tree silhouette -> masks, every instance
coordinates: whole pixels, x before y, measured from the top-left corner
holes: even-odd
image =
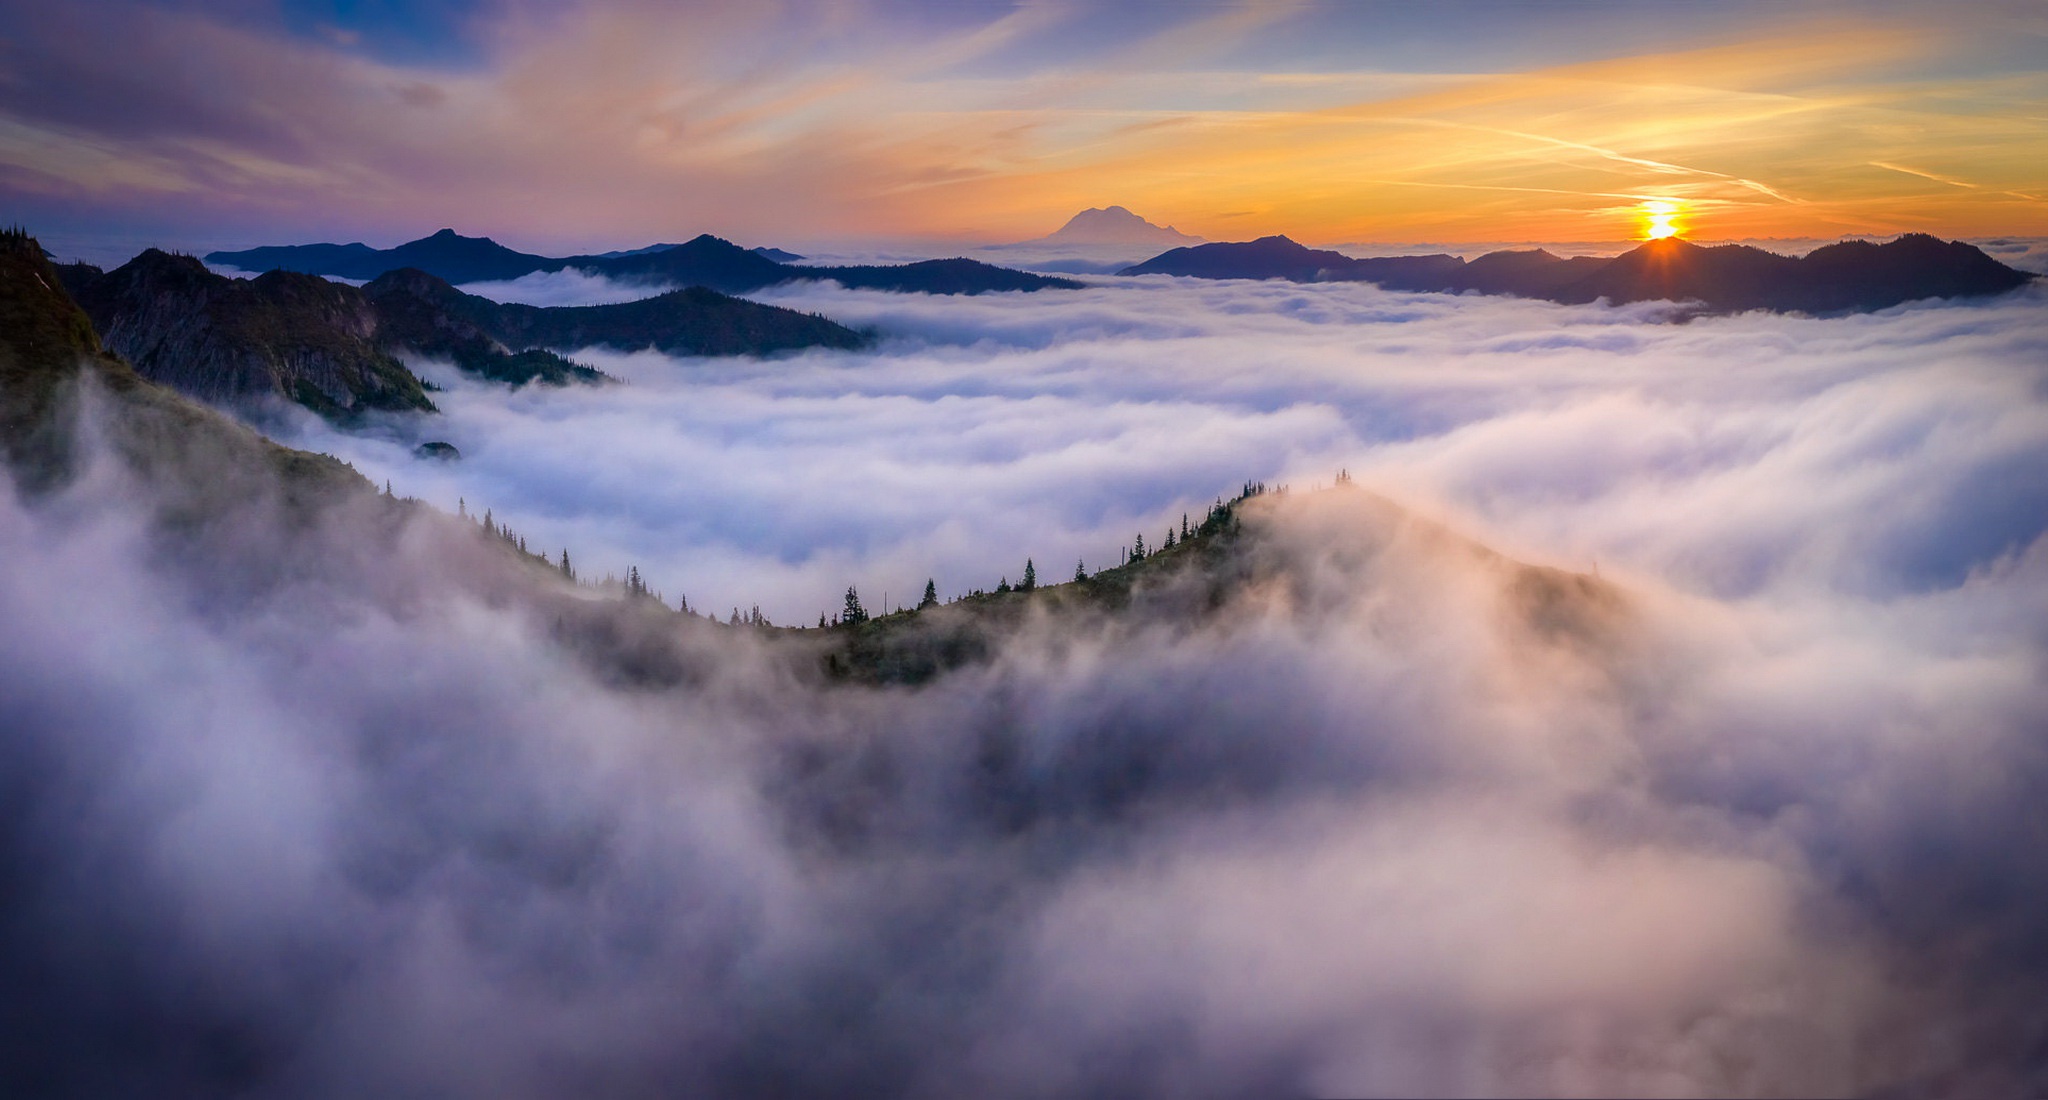
[[[1037,586],[1037,578],[1034,562],[1027,557],[1026,567],[1019,587],[1019,591],[1028,592],[1034,591]]]
[[[936,591],[934,579],[928,578],[921,600],[917,606],[919,610],[935,606],[939,603]]]
[[[855,587],[850,585],[846,592],[843,612],[841,616],[841,622],[846,625],[855,625],[868,621],[869,617],[867,612],[862,606]]]
[[[1087,574],[1085,568],[1085,562],[1081,559],[1077,559],[1077,563],[1075,573],[1073,579],[1076,582],[1082,582],[1087,580]]]

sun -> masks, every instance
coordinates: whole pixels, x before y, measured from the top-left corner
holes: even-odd
[[[1675,222],[1681,211],[1677,203],[1664,200],[1646,200],[1639,205],[1639,210],[1644,226],[1644,236],[1652,241],[1676,237],[1680,231]]]

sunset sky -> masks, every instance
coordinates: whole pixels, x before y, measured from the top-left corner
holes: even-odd
[[[2048,234],[2048,6],[2041,3],[1628,0],[1021,2],[870,0],[543,4],[503,0],[417,4],[242,0],[146,4],[3,0],[0,16],[0,214],[56,239],[153,237],[204,245],[333,239],[392,244],[448,225],[536,250],[628,246],[708,232],[764,243],[906,238],[982,243],[1043,235],[1079,209],[1116,203],[1214,240],[1283,232],[1309,242],[1623,240],[1645,234],[1644,203],[1673,203],[1678,231],[1703,238],[1932,232],[1949,236]]]

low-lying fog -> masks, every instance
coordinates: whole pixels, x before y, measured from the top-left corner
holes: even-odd
[[[777,622],[815,621],[852,583],[877,600],[914,597],[930,575],[947,594],[1017,578],[1028,556],[1053,576],[1112,564],[1137,533],[1156,543],[1168,525],[1250,478],[1304,488],[1329,483],[1339,470],[1434,513],[1466,520],[1508,548],[1557,565],[1643,572],[1695,592],[1746,597],[1789,584],[1887,594],[1944,584],[2032,540],[2048,511],[2036,379],[2026,371],[2048,331],[2039,290],[1985,303],[1917,306],[1835,321],[1760,315],[1666,323],[1664,307],[1568,307],[1513,299],[1394,294],[1355,284],[1211,283],[1148,277],[1066,292],[947,298],[796,285],[754,296],[878,331],[880,350],[759,360],[677,360],[654,354],[578,353],[628,385],[509,393],[425,364],[445,416],[411,421],[385,437],[337,433],[306,417],[291,442],[347,458],[372,478],[454,510],[459,498],[601,572],[636,565],[663,591],[721,611],[758,603]],[[567,272],[525,281],[603,299],[615,289]],[[413,459],[412,445],[436,437],[456,444],[464,458],[446,465]]]
[[[1662,311],[1386,294],[1364,286],[1182,283],[1159,278],[1059,294],[940,299],[795,286],[760,297],[879,330],[879,350],[754,362],[587,355],[628,385],[509,393],[441,375],[443,417],[389,440],[302,425],[297,441],[453,510],[458,496],[599,571],[636,563],[672,597],[812,622],[852,582],[873,602],[1015,579],[1027,554],[1055,579],[1257,477],[1306,489],[1339,471],[1510,555],[1590,571],[1616,585],[1613,634],[1583,647],[1514,626],[1499,564],[1414,532],[1392,537],[1360,493],[1289,494],[1267,522],[1303,580],[1295,591],[1248,590],[1213,619],[1162,629],[1030,626],[993,661],[920,690],[808,689],[775,674],[748,631],[734,631],[713,677],[674,690],[619,689],[553,641],[547,624],[463,595],[460,560],[431,531],[282,580],[152,554],[120,478],[106,471],[37,506],[0,498],[0,898],[0,1061],[29,1092],[293,1095],[2013,1095],[2048,1083],[2048,540],[2048,298],[2040,292],[1842,320],[1752,316],[1668,323]],[[463,449],[449,466],[408,456],[430,436]]]

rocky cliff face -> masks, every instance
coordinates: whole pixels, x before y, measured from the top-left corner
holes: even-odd
[[[355,288],[307,275],[275,270],[247,282],[209,273],[197,259],[151,249],[112,272],[94,277],[89,270],[69,269],[64,274],[109,349],[126,358],[142,376],[211,402],[239,405],[273,396],[300,403],[330,418],[346,419],[370,410],[433,410],[419,379],[377,344],[377,317],[371,303]]]

